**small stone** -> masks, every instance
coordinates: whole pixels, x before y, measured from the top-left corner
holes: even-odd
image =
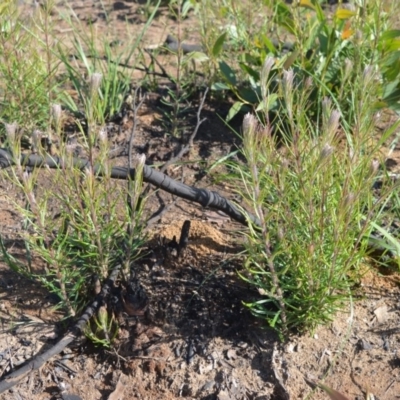
[[[235,360],[237,357],[236,351],[234,349],[230,349],[228,350],[226,355],[228,360]]]
[[[373,311],[379,324],[381,324],[387,321],[389,316],[388,313],[388,308],[386,305],[379,307]]]
[[[361,350],[370,350],[374,347],[371,344],[364,339],[361,338],[357,343],[358,348]]]
[[[220,400],[231,400],[231,397],[227,391],[222,391],[217,395],[217,399]]]
[[[203,386],[201,390],[206,391],[211,390],[214,386],[215,383],[214,380],[209,380],[211,381],[207,381]]]

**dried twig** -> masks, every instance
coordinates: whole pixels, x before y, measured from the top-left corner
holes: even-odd
[[[172,82],[173,80],[169,74],[168,74],[164,68],[158,61],[154,56],[151,51],[147,50],[149,49],[144,49],[145,52],[149,55],[151,59],[154,64],[158,65],[158,66],[162,72],[160,75],[167,78]]]
[[[281,374],[279,370],[279,366],[277,360],[279,357],[278,350],[276,345],[275,343],[271,358],[272,370],[274,374],[277,385],[276,387],[277,391],[279,394],[279,398],[286,400],[290,400],[290,395],[286,388]]]

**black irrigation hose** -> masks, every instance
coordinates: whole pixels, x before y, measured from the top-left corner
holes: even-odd
[[[250,213],[240,211],[237,207],[228,200],[216,192],[197,188],[184,184],[173,179],[168,176],[145,165],[143,171],[143,178],[144,182],[149,183],[169,193],[179,197],[199,204],[205,207],[213,208],[223,212],[236,221],[246,226],[249,221],[257,226],[261,225],[259,219]],[[64,168],[67,164],[64,160],[57,156],[54,157],[31,154],[23,154],[21,157],[21,165],[32,168],[43,167],[47,166],[54,169],[59,168]],[[111,178],[118,179],[135,179],[135,169],[123,167],[113,167],[111,171]],[[8,168],[15,163],[11,154],[8,150],[0,148],[0,169]],[[72,161],[73,166],[82,170],[89,165],[89,161],[81,158],[73,158]],[[103,169],[101,165],[94,165],[94,174],[98,176],[103,176]]]

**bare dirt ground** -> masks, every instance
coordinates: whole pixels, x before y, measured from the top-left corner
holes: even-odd
[[[169,195],[159,194],[149,201],[147,211],[149,215],[160,207],[160,200],[171,205],[158,221],[150,227],[149,254],[155,254],[158,248],[157,237],[178,238],[184,220],[191,220],[189,244],[184,257],[171,259],[160,265],[151,255],[136,263],[137,273],[150,299],[149,311],[142,317],[124,317],[114,351],[98,350],[85,340],[75,344],[3,395],[0,399],[150,399],[251,399],[256,400],[279,399],[326,399],[327,395],[318,390],[314,391],[305,380],[324,380],[325,384],[347,395],[349,399],[364,399],[367,390],[380,400],[400,398],[400,275],[394,272],[379,276],[370,272],[366,273],[357,298],[347,311],[338,315],[332,323],[318,329],[311,335],[294,335],[285,343],[280,343],[276,335],[246,311],[241,302],[257,298],[257,293],[237,278],[237,271],[241,269],[240,251],[242,246],[237,233],[241,227],[220,214],[180,200],[173,201]],[[15,274],[0,262],[0,373],[1,377],[54,344],[64,334],[65,328],[59,322],[61,315],[54,310],[54,298],[35,283]],[[212,186],[212,181],[204,174],[205,166],[227,154],[235,144],[235,137],[216,114],[225,115],[229,106],[207,102],[201,115],[208,119],[200,128],[193,150],[185,160],[198,161],[179,168],[169,168],[169,174],[192,186],[211,188],[230,198],[228,186]],[[105,9],[118,38],[122,41],[145,23],[142,4],[127,0],[102,2],[88,1],[69,1],[81,21],[91,22],[101,37]],[[160,121],[160,91],[149,94],[139,113],[134,149],[145,154],[149,163],[164,163],[180,143],[165,136]],[[0,178],[0,227],[8,248],[17,256],[22,254],[18,233],[21,228],[21,218],[16,212],[10,199],[18,200],[18,195],[1,173]],[[176,33],[176,22],[169,18],[166,9],[162,9],[144,39],[145,44],[161,44],[168,33]],[[130,118],[114,125],[114,146],[124,146],[132,125]],[[196,42],[199,38],[195,17],[191,16],[182,24],[185,40]],[[197,99],[187,117],[189,135],[196,122]],[[397,171],[400,158],[400,149],[395,149],[390,156],[391,167]],[[163,58],[162,62],[172,72],[174,67],[173,58]],[[127,158],[122,154],[115,162],[125,166]],[[64,28],[60,21],[60,35]],[[58,4],[65,9],[64,2]]]

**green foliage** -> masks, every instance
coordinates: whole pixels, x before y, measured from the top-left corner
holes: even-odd
[[[133,56],[160,3],[159,0],[142,32],[117,53],[111,42],[104,39],[103,51],[98,51],[93,30],[86,34],[78,19],[71,20],[73,49],[69,48],[67,43],[57,43],[51,17],[52,3],[47,1],[44,7],[35,7],[33,15],[26,17],[19,13],[14,1],[0,6],[1,19],[0,24],[0,118],[4,121],[16,123],[5,123],[5,144],[12,153],[17,166],[8,170],[8,178],[20,192],[24,201],[14,205],[24,217],[22,236],[26,251],[26,262],[21,262],[8,253],[2,241],[0,245],[4,260],[15,271],[39,282],[59,299],[57,307],[62,308],[69,317],[81,312],[94,295],[93,278],[104,279],[116,264],[122,264],[124,277],[128,276],[131,262],[139,256],[144,237],[141,221],[143,202],[139,200],[142,189],[141,173],[144,160],[138,160],[136,181],[125,186],[110,178],[109,153],[110,148],[104,123],[108,117],[118,112],[131,86],[132,72],[135,65]],[[72,154],[65,140],[64,121],[61,105],[57,101],[87,121],[87,128],[77,133],[79,145],[90,162],[84,171],[70,165]],[[41,155],[55,156],[53,145],[58,144],[57,152],[67,163],[55,171],[26,171],[20,163],[22,148],[26,146],[25,136],[33,131],[30,141],[32,151]],[[86,332],[94,342],[108,347],[117,332],[117,325],[112,316],[97,315]],[[103,175],[101,179],[94,173],[96,165],[101,165]],[[73,86],[74,93],[67,91],[66,81]],[[45,172],[47,184],[41,179]]]
[[[332,99],[341,113],[353,119],[354,105],[354,81],[367,65],[377,69],[382,68],[383,76],[387,78],[382,86],[377,88],[377,94],[373,101],[377,108],[387,105],[394,108],[398,82],[394,77],[395,64],[393,52],[396,47],[396,31],[383,32],[388,23],[389,14],[380,0],[370,0],[367,6],[355,5],[355,11],[339,8],[331,19],[316,1],[299,2],[298,5],[288,5],[281,1],[275,2],[269,20],[270,24],[274,26],[280,37],[288,37],[287,42],[282,42],[262,31],[248,43],[239,59],[238,68],[230,61],[221,60],[218,67],[223,81],[212,86],[216,90],[224,90],[228,87],[234,94],[237,99],[227,117],[227,121],[240,111],[270,112],[272,116],[286,111],[282,94],[277,91],[278,86],[274,89],[275,99],[268,104],[261,104],[262,92],[266,78],[270,79],[291,67],[295,73],[295,82],[300,92],[309,78],[316,83],[313,92],[309,93],[310,99],[308,114],[314,119],[319,119],[321,112],[321,101],[326,95]],[[274,66],[270,71],[272,75],[268,77],[262,76],[262,66],[266,58],[274,56]],[[391,53],[382,61],[382,55],[390,49]],[[380,92],[384,97],[384,103],[378,101]],[[285,119],[281,113],[279,119]],[[393,81],[388,82],[389,76]]]
[[[126,190],[108,177],[98,180],[91,170],[82,171],[71,168],[70,173],[60,169],[47,178],[52,181],[51,187],[45,188],[40,184],[38,171],[30,175],[23,173],[19,186],[27,201],[27,207],[19,207],[26,220],[28,228],[23,234],[24,240],[28,243],[31,257],[38,257],[45,266],[39,273],[22,264],[18,269],[39,281],[60,299],[60,306],[67,310],[70,315],[74,315],[83,309],[93,292],[92,281],[94,276],[107,277],[110,269],[118,263],[128,264],[138,257],[143,238],[141,230],[140,211],[132,216],[131,209],[123,202],[127,197]],[[13,181],[17,184],[18,170]],[[40,191],[33,190],[36,186],[41,188]]]
[[[105,306],[101,306],[98,311],[97,316],[94,317],[92,323],[86,326],[84,332],[88,339],[89,339],[96,345],[102,347],[110,348],[114,339],[115,339],[118,333],[119,329],[118,325],[115,320],[114,316],[109,314]]]
[[[129,271],[130,263],[138,257],[143,239],[141,216],[143,202],[139,200],[142,189],[142,175],[144,159],[137,160],[135,184],[124,187],[110,177],[109,158],[109,146],[107,133],[92,121],[86,135],[82,135],[80,144],[87,154],[89,162],[83,171],[69,163],[71,156],[70,150],[61,141],[59,151],[66,164],[46,176],[49,185],[44,185],[40,177],[40,168],[28,173],[19,162],[21,155],[21,137],[15,124],[6,126],[8,137],[8,144],[16,163],[16,167],[10,169],[9,179],[20,191],[25,201],[25,205],[15,204],[25,219],[24,229],[22,235],[26,245],[28,260],[33,259],[40,260],[41,268],[33,269],[30,263],[18,265],[12,257],[5,257],[11,267],[40,282],[60,299],[59,306],[66,310],[69,315],[74,315],[82,310],[93,294],[93,277],[98,276],[104,279],[115,265],[122,264],[125,276]],[[88,121],[93,112],[90,108],[100,84],[99,76],[92,79],[92,92],[84,102],[87,106]],[[35,152],[48,156],[47,149],[42,148],[39,140]],[[102,179],[95,174],[96,166],[101,166]],[[56,118],[62,121],[61,110],[57,107],[59,111]],[[56,119],[53,125],[58,128],[59,124]],[[57,130],[57,137],[62,136],[62,132]]]
[[[367,67],[352,84],[353,92],[363,91],[364,96],[354,107],[351,120],[336,109],[328,98],[322,101],[320,122],[316,124],[310,117],[308,111],[313,100],[309,95],[315,88],[311,85],[298,94],[295,82],[295,72],[291,69],[265,81],[261,102],[265,104],[272,103],[276,92],[281,94],[287,118],[285,128],[278,130],[269,123],[267,110],[261,125],[250,113],[244,118],[243,129],[242,163],[240,157],[228,162],[230,174],[221,179],[231,179],[244,201],[242,207],[255,213],[261,222],[261,226],[251,225],[247,237],[247,258],[244,272],[240,276],[258,290],[260,298],[245,304],[255,315],[264,319],[284,337],[290,329],[310,330],[331,320],[337,311],[343,308],[351,295],[353,285],[360,277],[361,263],[367,255],[368,241],[377,209],[387,194],[373,201],[371,188],[378,168],[377,150],[392,132],[388,131],[374,147],[368,142],[373,131],[374,110],[373,103],[376,81],[372,68]],[[268,57],[263,68],[263,76],[270,77],[274,64],[272,59]],[[346,126],[351,126],[352,130],[348,132]]]
[[[389,203],[393,213],[398,213],[399,198],[390,183],[374,198],[370,189],[376,176],[376,150],[393,131],[389,130],[375,146],[371,146],[374,111],[385,106],[400,111],[400,31],[389,28],[387,7],[379,0],[357,2],[353,11],[339,7],[332,19],[317,1],[305,0],[288,5],[283,1],[255,1],[250,5],[232,0],[170,0],[165,2],[148,0],[142,10],[149,19],[139,35],[122,46],[109,38],[109,29],[102,33],[100,47],[93,26],[87,35],[76,15],[70,19],[72,46],[54,41],[50,2],[37,8],[32,18],[22,19],[12,1],[0,4],[0,119],[10,122],[17,121],[20,128],[6,139],[17,161],[21,153],[21,135],[32,128],[43,127],[49,137],[59,138],[61,156],[68,162],[72,154],[65,145],[61,119],[51,118],[51,104],[60,103],[88,125],[76,135],[90,162],[86,170],[73,169],[70,165],[45,174],[51,185],[44,186],[38,170],[28,172],[18,163],[8,177],[20,191],[25,203],[17,205],[25,218],[23,234],[28,262],[23,264],[8,254],[0,237],[0,248],[9,267],[40,282],[59,297],[59,304],[70,316],[80,312],[92,294],[93,277],[106,277],[113,266],[121,262],[127,275],[131,261],[139,256],[143,238],[140,167],[144,161],[139,161],[136,179],[125,187],[111,179],[109,174],[107,133],[102,128],[109,117],[118,112],[131,89],[133,71],[137,63],[142,38],[162,4],[167,4],[172,17],[180,23],[193,9],[200,19],[204,52],[176,53],[177,70],[163,99],[166,132],[178,138],[181,134],[184,116],[197,83],[195,62],[202,63],[204,75],[216,92],[230,91],[237,98],[227,117],[228,121],[242,111],[254,111],[258,118],[246,116],[240,157],[228,161],[230,175],[223,178],[232,180],[244,200],[243,208],[255,212],[262,226],[250,225],[246,234],[248,255],[241,277],[257,289],[260,296],[245,305],[283,335],[291,329],[307,330],[327,321],[345,305],[360,274],[360,265],[366,255],[372,229],[380,233],[379,244],[398,256],[400,251],[397,237],[385,228],[390,220],[385,208]],[[117,333],[117,324],[104,305],[85,332],[97,344],[108,347]],[[36,144],[32,134],[33,150],[46,155],[48,150]],[[102,164],[105,176],[100,179],[94,172],[97,164]],[[39,266],[32,267],[30,260],[39,261]]]
[[[30,130],[34,127],[46,127],[49,117],[50,103],[57,100],[55,93],[58,84],[55,78],[55,74],[57,70],[57,64],[50,48],[53,40],[49,37],[52,26],[50,11],[38,7],[32,16],[23,18],[14,3],[10,1],[1,4],[0,31],[0,119],[7,121],[16,121],[23,131]]]
[[[383,84],[382,102],[381,107],[389,107],[393,109],[398,113],[400,113],[400,30],[391,30],[389,29],[381,35],[379,43],[382,54],[381,71],[382,71],[384,86]]]
[[[152,22],[162,0],[158,0],[145,25],[137,37],[127,42],[120,51],[113,41],[102,40],[103,49],[99,50],[96,41],[97,34],[92,28],[87,36],[84,29],[79,29],[80,21],[76,15],[68,21],[73,29],[73,41],[72,58],[70,48],[59,45],[58,54],[67,72],[67,81],[71,83],[77,95],[77,99],[64,90],[61,94],[63,103],[76,114],[87,115],[88,106],[85,102],[90,97],[90,82],[86,82],[83,77],[91,77],[95,74],[102,74],[101,84],[98,89],[95,103],[90,105],[89,109],[93,111],[93,118],[96,123],[103,124],[110,117],[116,114],[120,109],[131,89],[132,74],[136,65],[136,59],[134,55],[139,46],[143,36]]]

